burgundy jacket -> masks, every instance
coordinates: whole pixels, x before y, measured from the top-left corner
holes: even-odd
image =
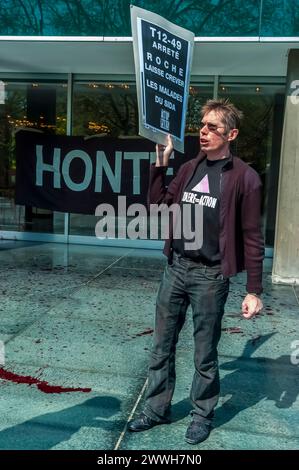
[[[260,227],[261,195],[262,184],[258,175],[250,166],[238,158],[231,155],[222,170],[220,184],[220,227],[219,244],[221,259],[221,272],[227,278],[245,269],[247,273],[247,292],[260,294],[262,290],[262,269],[264,254],[264,242]],[[155,164],[151,165],[148,204],[165,204],[169,205],[173,203],[180,204],[183,192],[188,183],[191,179],[198,165],[206,156],[201,152],[196,158],[188,161],[180,167],[177,176],[173,179],[168,187],[165,186],[166,167],[156,167]],[[163,253],[171,260],[172,255],[172,235],[170,227],[170,238],[166,240]]]

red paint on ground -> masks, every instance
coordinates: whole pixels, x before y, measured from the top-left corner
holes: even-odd
[[[152,334],[154,330],[152,329],[148,329],[144,331],[135,335],[135,337],[143,336],[147,335]]]
[[[223,331],[231,333],[241,333],[243,332],[241,328],[239,327],[225,327],[227,328],[222,328],[222,332]]]
[[[136,334],[131,336],[132,339],[134,339],[134,338],[143,336],[150,335],[154,332],[154,330],[150,328],[147,328],[147,329],[140,333],[136,333]]]
[[[39,379],[29,376],[25,376],[19,375],[1,368],[0,369],[0,379],[2,379],[16,383],[21,383],[31,385],[37,385],[38,389],[45,393],[55,393],[78,392],[83,392],[87,393],[91,391],[91,388],[74,388],[68,387],[68,388],[60,386],[51,386],[48,382],[39,380]]]

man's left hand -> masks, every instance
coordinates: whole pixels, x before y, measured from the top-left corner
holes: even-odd
[[[251,318],[262,310],[263,306],[263,304],[261,300],[258,296],[250,294],[247,294],[242,304],[242,313],[244,318],[249,319]]]

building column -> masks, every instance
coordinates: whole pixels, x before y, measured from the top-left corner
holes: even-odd
[[[272,279],[274,283],[299,284],[299,49],[294,49],[289,51],[288,60],[288,66],[284,122],[281,152],[280,170],[277,205],[275,240]]]

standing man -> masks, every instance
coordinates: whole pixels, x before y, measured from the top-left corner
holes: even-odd
[[[192,420],[185,435],[187,443],[196,444],[205,440],[210,435],[211,425],[220,390],[217,348],[221,333],[221,322],[229,290],[229,278],[246,268],[247,274],[247,293],[242,304],[243,317],[250,319],[264,307],[259,297],[262,291],[262,265],[264,254],[264,246],[260,226],[261,184],[258,174],[244,162],[230,153],[230,143],[237,138],[242,113],[228,100],[208,100],[201,110],[200,137],[201,152],[198,157],[185,163],[167,189],[165,185],[165,176],[173,146],[170,135],[166,147],[157,144],[157,159],[151,170],[149,193],[149,202],[153,204],[179,204],[182,211],[187,204],[191,210],[191,223],[194,230],[198,229],[195,216],[196,204],[202,205],[202,245],[187,250],[189,240],[184,235],[184,216],[182,220],[182,236],[178,240],[173,229],[163,251],[168,260],[157,297],[155,329],[149,367],[148,385],[144,410],[137,418],[129,422],[128,429],[135,432],[148,430],[156,425],[170,422],[170,408],[176,380],[175,365],[175,354],[179,333],[184,323],[187,307],[191,304],[193,314],[194,336],[194,359],[195,369],[190,396],[193,405]]]

